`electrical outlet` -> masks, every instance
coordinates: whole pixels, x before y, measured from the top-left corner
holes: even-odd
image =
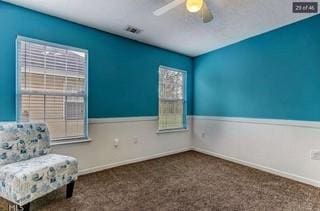
[[[139,137],[133,137],[133,142],[134,144],[138,144],[139,139],[137,138]]]
[[[119,145],[120,140],[117,138],[115,138],[114,141],[114,146],[116,149]]]
[[[320,160],[320,150],[316,149],[312,150],[311,150],[310,154],[311,160]]]

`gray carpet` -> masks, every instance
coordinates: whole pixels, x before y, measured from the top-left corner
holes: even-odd
[[[60,189],[32,203],[32,210],[102,210],[112,211],[117,210],[139,211],[148,210],[181,210],[185,211],[192,210],[196,211],[201,210],[320,210],[320,189],[316,188],[263,172],[216,158],[195,152],[187,152],[152,160],[111,169],[83,176],[77,181],[73,198],[66,200],[64,196],[64,189]]]

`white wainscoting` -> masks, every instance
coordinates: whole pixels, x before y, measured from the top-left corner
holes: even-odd
[[[312,160],[310,154],[312,149],[320,149],[320,124],[317,122],[301,121],[281,120],[241,118],[217,117],[193,116],[192,148],[197,151],[245,165],[285,177],[315,186],[320,187],[320,160]]]
[[[157,117],[151,116],[145,117],[108,118],[89,119],[89,135],[92,140],[89,142],[73,144],[59,145],[52,146],[53,150],[53,153],[68,155],[76,157],[79,161],[80,174],[84,174],[135,162],[146,160],[168,155],[190,150],[191,142],[191,131],[172,133],[157,134],[158,128]],[[114,147],[114,139],[118,138],[120,142],[118,147]]]
[[[194,116],[189,121],[190,131],[166,133],[161,134],[157,133],[157,117],[149,116],[148,117],[102,118],[89,120],[89,131],[92,141],[83,143],[52,146],[53,152],[73,156],[79,159],[80,174],[85,174],[123,165],[155,158],[190,150],[190,149],[245,165],[298,181],[320,187],[320,160],[311,160],[310,155],[311,150],[320,149],[320,122],[262,119]],[[120,139],[119,147],[114,147],[114,138]]]

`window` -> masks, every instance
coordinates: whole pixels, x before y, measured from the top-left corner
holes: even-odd
[[[162,66],[160,66],[159,71],[159,130],[169,130],[182,129],[186,128],[186,102],[185,97],[186,95],[185,90],[186,72]]]
[[[81,139],[87,138],[87,62],[88,54],[86,50],[78,49],[23,37],[17,37],[17,121],[44,121],[48,124],[50,135],[52,140]]]

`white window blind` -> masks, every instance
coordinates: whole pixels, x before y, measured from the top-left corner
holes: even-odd
[[[87,55],[87,51],[85,50],[54,44],[22,37],[18,37],[17,42],[17,121],[45,121],[48,125],[50,133],[51,139],[56,140],[74,139],[87,138]]]
[[[186,72],[162,66],[160,66],[159,71],[159,130],[164,130],[179,129],[186,128],[186,111],[185,88],[185,82]]]

